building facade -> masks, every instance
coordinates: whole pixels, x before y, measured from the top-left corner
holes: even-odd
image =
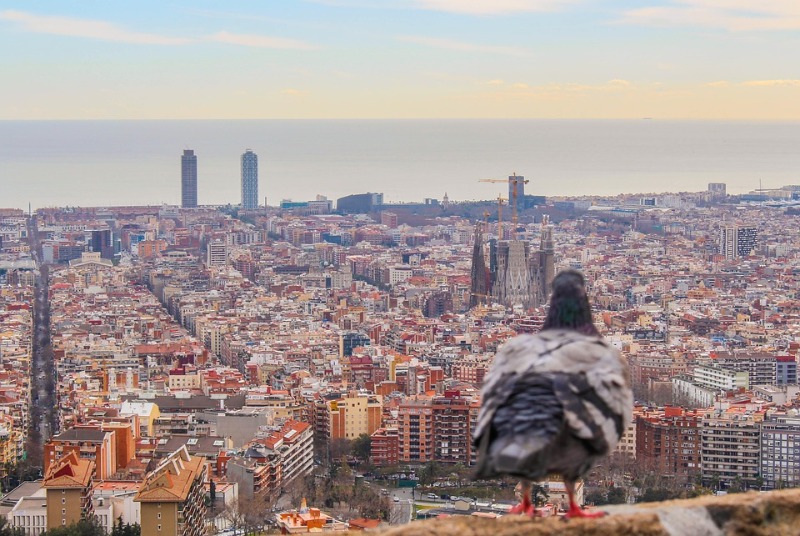
[[[763,489],[777,489],[797,487],[800,483],[800,418],[793,416],[778,415],[765,419],[761,424],[761,477],[763,481]]]
[[[72,451],[59,459],[49,467],[45,474],[42,486],[46,491],[47,515],[47,526],[48,530],[76,523],[85,517],[91,517],[93,513],[92,492],[93,485],[94,461],[81,458],[78,452]]]
[[[184,150],[181,160],[181,206],[184,208],[193,208],[197,207],[198,190],[197,183],[197,158],[193,150]]]
[[[759,476],[760,462],[760,427],[752,415],[744,413],[713,412],[704,416],[701,431],[701,451],[702,479],[705,485],[718,489],[726,489],[733,485],[754,485]]]
[[[154,471],[148,474],[139,489],[134,499],[141,504],[141,533],[149,535],[172,536],[203,536],[207,533],[205,525],[206,506],[205,501],[205,483],[207,479],[207,467],[204,458],[189,455],[185,446],[177,450],[158,465]]]
[[[668,475],[679,480],[681,484],[688,482],[701,472],[701,430],[702,418],[697,412],[674,407],[667,407],[654,413],[638,415],[636,421],[636,439],[635,456],[638,464],[657,474]]]

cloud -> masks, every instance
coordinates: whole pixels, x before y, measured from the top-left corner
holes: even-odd
[[[281,93],[286,95],[293,96],[302,96],[308,94],[308,91],[296,89],[294,88],[287,88],[283,90],[282,89]]]
[[[486,45],[464,42],[441,38],[420,36],[399,36],[398,40],[417,44],[434,48],[456,51],[498,54],[514,56],[523,56],[529,53],[525,50],[520,48],[490,45]]]
[[[723,80],[711,82],[704,84],[704,87],[712,87],[717,88],[728,87],[731,85],[729,81]]]
[[[555,11],[579,3],[585,0],[306,0],[314,3],[334,7],[372,9],[417,9],[469,15],[499,15],[526,12],[542,12]]]
[[[303,41],[285,38],[267,36],[250,34],[236,34],[224,31],[210,35],[209,39],[216,42],[251,47],[279,49],[312,50],[319,48],[315,45]]]
[[[630,24],[656,26],[695,26],[719,28],[734,32],[743,31],[794,30],[800,29],[800,3],[796,0],[671,0],[671,5],[633,9],[625,12],[619,22]]]
[[[743,82],[742,85],[753,87],[800,87],[800,79],[776,79],[774,80],[755,80]]]
[[[539,12],[554,11],[575,3],[577,0],[415,0],[413,5],[421,9],[463,14],[482,15],[497,15],[524,12]]]
[[[606,93],[628,91],[634,91],[639,89],[636,85],[629,81],[620,79],[614,79],[602,84],[555,83],[532,86],[524,83],[515,83],[510,86],[512,94],[519,95],[526,95],[539,96],[548,95],[550,96],[568,94],[587,93]],[[499,91],[503,91],[501,87]]]
[[[30,32],[92,39],[133,44],[164,45],[179,45],[193,42],[189,39],[171,37],[154,34],[129,31],[115,24],[103,21],[53,16],[43,16],[21,11],[5,10],[0,12],[0,19],[16,23],[22,30]]]
[[[489,85],[503,85],[504,83],[504,81],[499,79],[493,79],[495,80],[490,80],[485,84]]]
[[[593,84],[593,85],[569,83],[565,84],[559,84],[549,87],[571,92],[609,92],[633,90],[637,89],[633,83],[627,80],[621,79],[613,79],[603,84]]]

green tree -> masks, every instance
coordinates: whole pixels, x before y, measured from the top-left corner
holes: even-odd
[[[5,517],[0,517],[0,536],[25,536],[25,533],[23,529],[18,527],[13,527],[10,525]]]
[[[420,485],[424,486],[428,486],[432,484],[440,474],[440,470],[438,464],[435,462],[430,462],[425,464],[419,473],[419,481]]]
[[[139,524],[122,523],[124,522],[121,516],[117,518],[117,522],[112,529],[111,536],[141,536],[141,528]]]
[[[353,456],[359,459],[361,463],[365,463],[369,462],[371,450],[371,437],[367,434],[361,434],[359,437],[352,441],[351,447]]]
[[[680,495],[667,488],[647,488],[637,502],[659,502],[676,498]]]
[[[78,521],[78,522],[67,526],[50,529],[41,535],[43,536],[106,536],[106,532],[96,517],[91,517]]]
[[[624,488],[614,486],[616,487],[611,487],[608,491],[606,500],[608,504],[622,504],[626,503],[626,493]]]

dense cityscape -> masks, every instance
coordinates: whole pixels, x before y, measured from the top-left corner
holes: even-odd
[[[513,482],[475,482],[469,477],[477,455],[470,439],[480,405],[480,387],[498,348],[509,338],[541,328],[552,275],[562,268],[578,269],[586,276],[597,329],[626,357],[637,402],[620,446],[579,487],[580,502],[599,505],[794,487],[800,484],[800,425],[797,366],[800,313],[797,232],[799,185],[733,197],[720,182],[701,192],[551,199],[529,194],[536,186],[517,173],[499,181],[509,196],[482,202],[454,202],[445,196],[416,203],[384,204],[380,192],[259,206],[257,155],[248,149],[241,157],[241,204],[222,206],[197,206],[197,156],[189,149],[181,157],[182,206],[67,207],[35,210],[2,209],[0,224],[0,410],[0,516],[20,534],[37,535],[89,520],[104,533],[194,535],[269,530],[285,533],[366,529],[446,514],[502,517],[514,500]],[[553,478],[536,486],[545,516],[564,511],[564,484]]]

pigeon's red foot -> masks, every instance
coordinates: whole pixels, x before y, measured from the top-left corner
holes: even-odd
[[[569,519],[576,518],[591,518],[589,519],[600,518],[605,516],[608,514],[606,512],[598,510],[590,511],[585,510],[579,507],[575,506],[570,508],[565,515],[565,518]]]
[[[509,511],[509,514],[516,515],[526,515],[532,518],[538,517],[538,513],[533,505],[534,504],[522,502],[512,507]]]

